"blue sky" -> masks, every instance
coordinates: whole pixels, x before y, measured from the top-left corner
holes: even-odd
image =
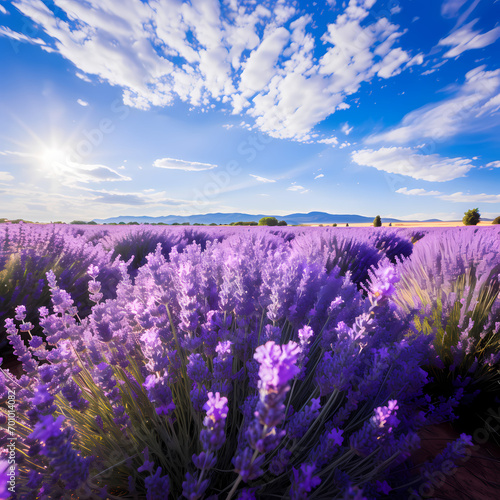
[[[186,2],[171,0],[0,0],[0,216],[43,221],[103,218],[120,215],[185,215],[214,212],[243,212],[281,215],[297,212],[322,211],[409,219],[460,219],[466,209],[478,207],[485,218],[500,215],[500,0],[367,0],[300,2],[256,2],[197,0]]]

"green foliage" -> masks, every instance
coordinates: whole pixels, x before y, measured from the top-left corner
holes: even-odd
[[[492,224],[500,224],[500,216],[499,216],[495,218],[492,222]]]
[[[80,225],[84,225],[88,224],[84,221],[78,220],[74,220],[69,223],[71,224]]]
[[[274,217],[264,217],[260,219],[258,225],[263,226],[277,226],[278,224],[278,220]]]
[[[229,224],[232,226],[257,226],[258,224],[257,222],[253,221],[246,222],[242,221],[238,221],[240,222],[233,222]]]
[[[337,223],[333,223],[332,226],[333,227],[337,227]]]
[[[478,207],[467,211],[464,216],[462,220],[464,225],[477,225],[480,221],[480,215]]]
[[[499,297],[500,282],[495,277],[499,270],[497,266],[486,280],[477,275],[475,266],[471,266],[465,273],[458,276],[454,282],[441,284],[440,293],[434,294],[427,288],[421,287],[417,279],[403,275],[398,288],[398,295],[396,302],[407,312],[418,310],[414,317],[414,324],[418,332],[434,336],[435,352],[444,363],[440,366],[432,362],[423,368],[433,377],[426,390],[431,394],[453,397],[459,387],[463,388],[465,395],[460,408],[456,411],[463,425],[475,428],[482,423],[476,419],[484,415],[498,391],[500,380],[500,363],[492,361],[493,356],[500,351],[500,310],[494,306]],[[491,436],[500,444],[500,432],[492,430]],[[470,405],[474,401],[475,412],[470,412]]]
[[[287,226],[287,222],[283,220],[282,220],[278,222],[278,226]]]
[[[378,215],[374,218],[373,222],[373,226],[376,227],[381,227],[382,225],[381,217]]]

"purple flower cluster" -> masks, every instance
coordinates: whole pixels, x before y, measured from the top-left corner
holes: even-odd
[[[451,248],[427,241],[428,233],[414,247],[404,232],[297,228],[221,228],[213,229],[117,228],[102,235],[95,227],[66,233],[54,230],[52,242],[76,240],[90,257],[78,263],[89,305],[74,294],[75,284],[66,287],[60,270],[46,270],[50,299],[40,307],[40,320],[33,319],[32,301],[20,305],[6,322],[7,337],[24,372],[19,378],[7,370],[0,371],[0,394],[3,399],[15,392],[13,407],[18,415],[19,497],[59,498],[65,489],[95,497],[126,496],[156,500],[160,498],[214,499],[303,498],[378,498],[395,493],[404,481],[405,460],[420,446],[418,432],[423,426],[453,418],[464,393],[488,362],[494,370],[498,365],[497,351],[480,351],[500,323],[495,298],[497,256],[486,239],[466,245],[470,233],[460,233],[453,245],[462,244],[466,257],[453,264]],[[443,305],[428,336],[420,334],[424,316],[419,303],[406,301],[409,283],[421,283],[434,302]],[[427,393],[438,362],[456,377],[452,395]],[[455,445],[427,466],[430,470],[444,461],[459,458],[464,446]],[[474,286],[487,290],[490,308],[484,317],[470,314],[485,302]],[[1,411],[0,445],[6,450],[8,412]],[[448,346],[449,358],[444,357],[434,330],[446,320],[442,345]],[[420,248],[442,253],[439,265],[433,266]],[[113,262],[98,240],[125,260]],[[20,228],[17,241],[31,242],[27,228]],[[420,277],[418,267],[424,264],[436,275]],[[118,283],[109,290],[108,271],[116,272]],[[41,248],[44,232],[33,231]],[[479,360],[461,369],[475,353]],[[437,285],[445,287],[445,295],[438,295]],[[476,256],[489,256],[489,265]],[[458,318],[456,329],[446,329]],[[8,457],[2,450],[0,461]]]

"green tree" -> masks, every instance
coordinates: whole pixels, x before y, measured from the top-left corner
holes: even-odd
[[[492,222],[492,224],[500,224],[500,216],[499,216],[495,218]]]
[[[287,222],[283,220],[282,220],[278,222],[278,226],[287,226]]]
[[[263,226],[263,225],[268,226],[277,226],[278,224],[278,220],[274,217],[264,217],[260,219],[258,225]]]
[[[382,226],[382,222],[380,216],[378,215],[374,218],[373,222],[373,226],[376,227],[380,227]]]
[[[480,215],[478,207],[473,209],[471,209],[464,213],[465,214],[462,220],[464,225],[477,225],[480,221]]]
[[[69,223],[71,224],[80,225],[84,225],[88,224],[84,221],[76,220],[74,220]]]

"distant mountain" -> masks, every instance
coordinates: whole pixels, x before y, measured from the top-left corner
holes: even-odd
[[[258,222],[262,218],[270,215],[264,214],[224,213],[211,213],[186,216],[171,215],[155,217],[143,216],[125,216],[113,217],[105,219],[93,219],[98,223],[127,223],[131,222],[146,223],[161,223],[170,224],[176,222],[180,224],[188,222],[191,224],[197,223],[204,224],[216,223],[217,224],[229,224],[232,222],[245,222],[254,221]],[[298,213],[282,216],[273,216],[280,220],[285,220],[289,225],[308,224],[330,224],[335,223],[339,224],[352,223],[369,223],[373,222],[374,217],[368,217],[352,214],[330,214],[323,212],[311,212],[309,213]],[[401,220],[390,218],[382,218],[382,222],[402,222]]]

